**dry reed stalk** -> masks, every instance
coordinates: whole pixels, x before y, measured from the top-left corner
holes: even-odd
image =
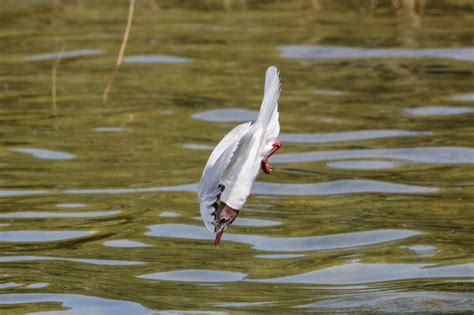
[[[107,101],[108,97],[108,95],[111,89],[117,73],[118,69],[122,63],[123,56],[124,54],[128,39],[132,23],[135,3],[135,0],[130,0],[130,3],[128,16],[127,23],[124,34],[121,46],[119,53],[113,73],[111,77],[108,82],[103,94],[103,102]]]
[[[51,89],[52,97],[52,110],[53,116],[57,116],[58,113],[57,108],[57,69],[59,65],[61,57],[64,51],[64,45],[63,45],[53,65],[52,70],[52,85]]]

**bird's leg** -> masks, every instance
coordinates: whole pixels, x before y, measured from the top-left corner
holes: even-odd
[[[281,147],[281,143],[280,140],[276,139],[272,145],[272,148],[270,152],[264,156],[261,162],[261,167],[262,171],[266,174],[270,174],[272,173],[272,169],[268,162],[268,159]]]

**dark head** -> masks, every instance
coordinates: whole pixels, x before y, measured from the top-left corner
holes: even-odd
[[[216,235],[214,245],[216,246],[218,245],[223,234],[227,227],[231,225],[237,217],[239,213],[239,210],[233,209],[223,202],[221,202],[218,208],[214,213],[214,219],[213,224],[215,228]]]

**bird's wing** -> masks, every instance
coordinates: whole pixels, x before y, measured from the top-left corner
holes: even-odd
[[[238,147],[239,143],[242,138],[250,128],[251,122],[250,122],[239,125],[234,128],[220,141],[211,154],[208,160],[201,177],[198,189],[198,195],[200,206],[200,211],[202,219],[206,227],[210,232],[214,232],[214,228],[212,224],[214,218],[212,214],[216,209],[216,201],[219,197],[222,191],[221,180],[224,173],[234,153]]]
[[[280,94],[280,81],[277,67],[271,66],[266,70],[265,82],[264,97],[256,124],[261,124],[261,126],[264,131],[262,144],[260,148],[260,152],[264,154],[271,150],[273,141],[278,137],[280,131],[278,105],[278,101]]]
[[[271,65],[266,72],[265,80],[264,97],[261,105],[260,110],[258,117],[256,121],[256,125],[261,124],[266,127],[271,121],[273,117],[275,112],[278,113],[278,101],[280,94],[280,82],[277,68]]]

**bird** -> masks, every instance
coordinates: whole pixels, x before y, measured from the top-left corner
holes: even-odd
[[[278,104],[281,89],[278,69],[274,66],[270,66],[266,71],[265,78],[263,99],[257,119],[253,122],[242,123],[228,132],[212,151],[204,168],[198,187],[198,198],[201,217],[207,230],[215,235],[214,245],[218,246],[224,232],[236,219],[244,205],[250,193],[252,185],[261,169],[265,174],[271,174],[273,170],[268,161],[270,157],[282,146],[278,137],[280,130]]]

